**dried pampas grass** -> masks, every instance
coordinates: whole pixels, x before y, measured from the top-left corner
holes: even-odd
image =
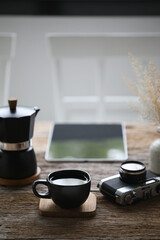
[[[138,96],[139,103],[135,106],[135,110],[139,111],[142,117],[147,120],[151,121],[157,124],[160,124],[160,74],[157,68],[153,62],[151,61],[150,60],[147,66],[143,66],[143,65],[138,63],[138,62],[130,52],[129,55],[130,62],[136,76],[136,80],[134,82],[130,79],[126,79],[128,85],[132,92],[137,96]]]

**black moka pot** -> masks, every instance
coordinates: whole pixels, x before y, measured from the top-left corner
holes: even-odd
[[[0,108],[0,179],[10,179],[8,180],[16,179],[24,179],[29,177],[35,174],[37,170],[37,165],[35,153],[32,147],[32,141],[34,126],[35,118],[40,108],[35,107],[31,107],[17,106],[17,99],[11,99],[7,102],[9,102],[9,106]]]

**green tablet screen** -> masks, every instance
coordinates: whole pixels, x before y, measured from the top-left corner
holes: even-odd
[[[46,153],[46,160],[51,161],[101,161],[115,161],[119,160],[122,161],[127,159],[127,153],[126,138],[123,124],[55,124],[51,133],[51,136],[48,143],[48,147]]]

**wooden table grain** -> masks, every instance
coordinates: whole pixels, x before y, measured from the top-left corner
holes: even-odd
[[[142,201],[130,206],[120,206],[110,201],[99,192],[95,192],[97,199],[97,208],[96,215],[92,218],[60,218],[44,217],[39,215],[38,208],[39,199],[35,197],[32,191],[31,185],[20,187],[12,187],[0,186],[0,239],[85,239],[160,239],[160,197],[153,198],[145,201]],[[49,172],[60,169],[66,169],[73,168],[86,170],[91,174],[92,180],[92,190],[97,189],[97,183],[103,178],[118,173],[120,163],[47,163],[44,158],[48,136],[51,125],[49,122],[37,122],[35,128],[33,141],[33,145],[37,156],[37,163],[41,170],[41,178],[46,178]],[[152,141],[160,137],[156,131],[156,125],[145,123],[126,123],[127,142],[128,146],[129,160],[138,160],[144,162],[148,168],[149,147]]]

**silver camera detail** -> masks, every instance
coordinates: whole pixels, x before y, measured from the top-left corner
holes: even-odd
[[[156,175],[149,171],[146,171],[146,167],[145,166],[142,162],[134,161],[124,161],[120,166],[119,174],[106,178],[102,179],[97,186],[102,194],[109,198],[115,202],[121,205],[130,205],[140,200],[144,200],[160,195],[160,177]]]

